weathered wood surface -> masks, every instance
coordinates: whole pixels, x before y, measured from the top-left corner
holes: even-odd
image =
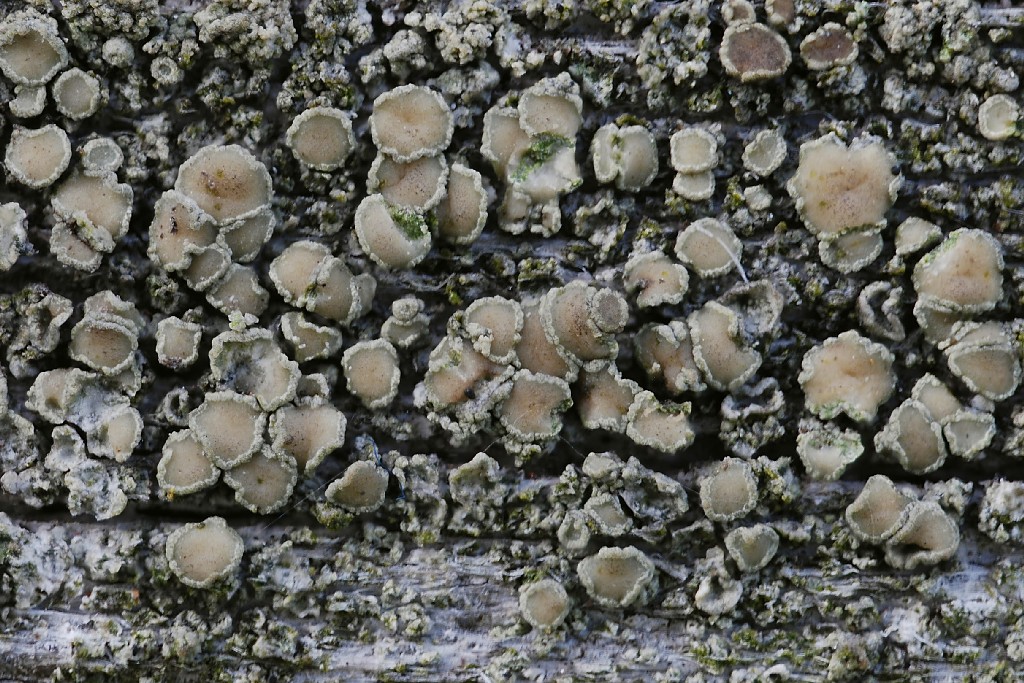
[[[153,565],[163,565],[160,535],[170,529],[153,518],[97,524],[59,522],[67,535],[140,543],[133,562],[112,575],[89,578],[89,558],[78,559],[64,571],[75,587],[28,609],[5,607],[0,645],[0,674],[13,681],[48,677],[60,667],[73,681],[101,671],[106,680],[312,680],[586,680],[678,680],[701,671],[710,679],[747,669],[738,680],[762,680],[764,669],[781,663],[792,680],[823,681],[837,649],[860,646],[881,680],[981,680],[989,672],[998,680],[1019,680],[1018,663],[1006,654],[1024,598],[1021,551],[992,544],[968,526],[957,560],[924,576],[893,571],[873,560],[861,569],[848,561],[820,562],[828,541],[813,530],[830,526],[819,518],[806,542],[786,542],[770,570],[744,579],[744,596],[734,614],[716,621],[695,610],[689,598],[696,578],[685,531],[678,551],[657,552],[662,585],[652,608],[620,611],[598,609],[575,590],[582,603],[565,626],[549,636],[531,631],[518,618],[517,589],[551,541],[539,539],[481,538],[445,534],[438,542],[419,547],[379,528],[380,541],[359,543],[360,529],[341,535],[315,528],[299,532],[309,521],[301,518],[238,527],[248,549],[241,587],[233,595],[211,598],[177,588],[163,569],[155,581]],[[850,487],[820,486],[807,491],[817,501],[842,501]],[[29,532],[54,530],[54,521],[24,521]],[[262,572],[252,555],[269,555],[277,568]],[[821,509],[825,518],[840,511],[826,503]],[[556,576],[571,567],[551,566]]]

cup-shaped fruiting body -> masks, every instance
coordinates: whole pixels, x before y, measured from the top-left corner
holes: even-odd
[[[331,251],[324,245],[302,240],[291,245],[270,263],[270,280],[277,291],[290,303],[330,318],[343,325],[347,325],[369,310],[377,288],[377,282],[368,274],[353,275],[342,260],[331,256]]]
[[[269,429],[273,450],[290,457],[295,461],[300,472],[310,475],[328,455],[344,443],[347,420],[342,412],[323,399],[309,398],[298,400],[296,404],[283,406],[270,416]]]
[[[235,492],[236,501],[250,511],[259,514],[268,514],[282,508],[289,500],[297,480],[297,464],[291,457],[276,452],[265,446],[246,461],[224,472],[224,480]]]
[[[957,522],[953,519],[934,501],[916,501],[909,505],[905,522],[886,544],[886,560],[893,568],[909,570],[917,567],[937,564],[954,556],[959,546],[960,534]]]
[[[994,416],[988,413],[965,409],[957,411],[943,422],[943,433],[951,453],[966,459],[973,459],[987,447],[995,436],[997,430]]]
[[[380,151],[401,162],[407,162],[426,156],[438,154],[448,147],[454,130],[453,118],[446,102],[439,93],[424,86],[404,85],[379,95],[374,101],[369,123],[373,142]]]
[[[868,423],[874,420],[878,409],[891,395],[895,385],[895,378],[892,368],[894,357],[886,347],[871,341],[851,329],[827,340],[812,349],[804,356],[798,380],[804,392],[807,409],[824,419],[831,419],[843,413],[859,422]]]
[[[557,628],[564,620],[569,613],[572,605],[567,592],[560,582],[553,579],[548,578],[528,584],[521,589],[519,595],[519,609],[524,620],[534,628],[547,631]]]
[[[575,137],[582,123],[582,100],[579,94],[579,88],[564,71],[559,77],[542,79],[523,92],[518,102],[519,123],[523,130],[532,137],[544,134],[551,134],[571,139]]]
[[[305,307],[309,300],[317,274],[331,256],[331,251],[326,245],[304,240],[291,244],[282,251],[280,255],[271,262],[269,273],[276,290],[287,302],[297,306]]]
[[[131,41],[125,35],[116,35],[105,40],[102,44],[100,51],[104,62],[112,66],[122,69],[126,69],[133,63],[135,56],[135,49]]]
[[[150,68],[150,74],[159,86],[169,86],[177,84],[183,78],[183,72],[175,60],[162,54],[153,59]]]
[[[61,329],[73,313],[73,306],[70,300],[50,292],[25,309],[18,332],[10,343],[8,357],[14,359],[16,350],[31,349],[44,354],[54,351],[60,343]],[[0,222],[4,219],[4,207],[0,206]]]
[[[213,244],[203,247],[188,247],[191,257],[188,266],[182,271],[182,275],[189,287],[200,292],[206,291],[219,282],[231,264],[230,255],[224,247],[218,244]]]
[[[603,547],[596,554],[586,558],[577,565],[577,572],[580,580],[590,597],[602,606],[610,608],[621,608],[645,604],[656,586],[656,571],[654,563],[641,551],[634,547]]]
[[[738,527],[727,534],[725,538],[725,546],[738,568],[743,572],[752,572],[757,571],[765,567],[775,555],[779,546],[779,535],[773,528],[765,524],[757,524],[750,527]]]
[[[1022,374],[1018,346],[1000,323],[960,323],[955,327],[951,337],[940,345],[944,352],[949,369],[972,391],[994,401],[1000,401],[1010,397],[1020,384]]]
[[[446,336],[430,354],[429,367],[423,382],[426,400],[434,409],[443,409],[450,406],[463,403],[476,394],[476,388],[480,383],[503,376],[508,372],[507,366],[494,363],[472,348],[469,343],[459,337]]]
[[[927,373],[917,381],[912,390],[911,398],[921,403],[927,410],[932,419],[941,423],[962,409],[962,405],[945,384],[933,375]]]
[[[487,297],[475,301],[464,311],[462,324],[467,336],[473,343],[475,349],[494,362],[505,364],[511,363],[515,358],[515,349],[520,340],[520,335],[523,325],[523,310],[518,302],[500,297]]]
[[[565,358],[558,348],[557,344],[547,337],[539,302],[523,304],[523,325],[516,351],[521,367],[536,373],[559,377],[571,382],[577,377],[578,363]]]
[[[756,17],[756,12],[754,6],[747,0],[726,0],[722,6],[722,17],[726,24],[735,24],[755,21]]]
[[[848,466],[857,460],[864,451],[864,447],[858,432],[851,430],[840,430],[830,425],[825,425],[800,433],[797,438],[797,452],[808,474],[815,480],[833,481],[839,478]]]
[[[597,130],[592,141],[591,152],[596,177],[601,184],[615,181],[617,189],[631,191],[638,191],[652,182],[659,169],[657,146],[654,137],[646,127],[638,125],[620,127],[614,123],[608,123]]]
[[[675,254],[680,261],[691,268],[701,277],[712,277],[726,274],[738,266],[742,252],[742,244],[735,234],[727,224],[714,218],[701,218],[691,224],[678,235],[675,246]]]
[[[735,285],[719,298],[718,302],[735,311],[742,321],[744,332],[755,337],[776,337],[785,303],[785,298],[776,285],[769,280],[758,280],[750,282],[743,282]]]
[[[389,205],[382,195],[376,194],[367,197],[360,202],[355,215],[355,232],[362,250],[378,264],[388,269],[409,269],[424,259],[432,246],[431,233],[424,217],[415,211]]]
[[[255,398],[232,392],[223,391],[207,394],[203,403],[188,415],[189,426],[212,462],[223,469],[229,469],[248,461],[262,446],[266,415],[260,408]]]
[[[336,108],[319,106],[305,110],[294,118],[286,133],[286,142],[296,159],[305,166],[318,171],[329,171],[339,168],[348,157],[355,145],[351,122],[344,112]]]
[[[226,331],[214,338],[210,352],[210,367],[213,378],[234,391],[253,396],[264,411],[273,411],[294,398],[300,372],[297,363],[287,358],[274,340],[270,331],[262,328],[251,328],[243,331]]]
[[[1020,112],[1019,106],[1013,98],[1005,94],[997,94],[986,99],[980,106],[978,110],[978,129],[982,136],[989,140],[1000,141],[1010,138],[1016,131]]]
[[[40,115],[45,108],[47,96],[46,86],[35,86],[17,85],[14,89],[15,95],[8,103],[9,111],[14,118],[30,118]]]
[[[757,370],[762,363],[761,355],[755,350],[744,345],[740,328],[740,319],[736,312],[716,302],[710,302],[688,316],[694,360],[708,384],[716,389],[734,391],[744,384]]]
[[[660,250],[635,255],[625,264],[623,272],[623,283],[627,292],[632,293],[637,292],[636,299],[637,305],[642,308],[681,302],[689,287],[689,276],[686,267],[673,261]]]
[[[786,28],[788,30],[795,30],[797,27],[798,17],[796,0],[766,0],[765,5],[765,11],[769,22],[773,25]]]
[[[719,162],[717,138],[714,134],[702,128],[694,127],[688,127],[675,132],[670,139],[670,157],[673,168],[679,173],[690,174],[709,171],[715,168]]]
[[[692,343],[688,326],[682,321],[675,320],[666,325],[648,323],[634,336],[635,357],[650,379],[660,379],[671,393],[677,394],[687,391],[700,391],[706,388],[702,380],[701,372],[694,359]]]
[[[852,64],[858,57],[858,47],[856,42],[847,30],[842,26],[833,22],[828,22],[804,38],[800,45],[800,53],[808,69],[815,71],[819,71]]]
[[[914,305],[913,312],[915,318],[923,333],[926,340],[934,344],[938,344],[946,340],[952,335],[954,327],[964,319],[965,314],[957,313],[933,306],[919,298]]]
[[[333,257],[326,260],[316,274],[316,278],[307,292],[306,309],[346,326],[369,311],[376,291],[376,280],[369,274],[354,275],[342,259]]]
[[[501,177],[506,177],[509,170],[517,168],[521,157],[530,145],[530,137],[521,126],[518,112],[515,108],[495,106],[488,110],[484,117],[481,150],[482,155],[492,163],[495,169]]]
[[[104,316],[86,316],[72,328],[69,354],[73,359],[107,375],[115,375],[128,368],[133,361],[135,352],[138,348],[137,331],[117,318]]]
[[[66,117],[73,120],[79,120],[89,117],[99,109],[103,96],[100,81],[93,75],[76,67],[68,70],[61,74],[52,85],[52,93],[54,101],[59,112]]]
[[[776,129],[766,129],[758,132],[749,143],[745,146],[742,159],[745,168],[756,175],[764,177],[768,176],[780,167],[787,155],[788,150],[786,142],[781,132]]]
[[[950,234],[942,243],[922,258],[914,268],[913,282],[919,301],[933,308],[955,313],[976,313],[991,310],[1003,297],[1003,280],[1002,271],[1004,264],[1001,245],[990,233],[979,229],[959,229]]]
[[[897,256],[904,256],[915,253],[939,241],[942,237],[941,228],[933,223],[917,217],[911,217],[902,222],[896,229],[895,240],[895,248]]]
[[[5,164],[8,171],[15,180],[31,188],[42,188],[50,185],[62,175],[70,162],[72,149],[67,134],[63,129],[53,124],[36,129],[30,129],[15,125],[6,149]]]
[[[105,137],[92,138],[82,146],[79,151],[84,169],[89,172],[116,172],[124,162],[124,155],[119,145],[113,139]]]
[[[618,347],[614,335],[622,330],[628,318],[628,306],[620,295],[610,290],[600,290],[580,280],[575,280],[564,286],[549,291],[542,301],[540,310],[545,332],[550,340],[569,363],[577,363],[615,357]]]
[[[606,493],[598,493],[591,496],[584,505],[584,509],[600,534],[613,537],[620,536],[628,532],[633,526],[632,520],[624,511],[618,496]]]
[[[170,498],[181,495],[188,495],[211,487],[219,480],[220,470],[216,468],[204,452],[202,446],[190,430],[185,429],[177,431],[169,435],[162,449],[162,455],[157,468],[157,482],[163,494]]]
[[[589,516],[581,510],[570,510],[564,517],[556,533],[561,548],[566,552],[572,555],[578,555],[585,551],[591,539],[591,533],[589,525]]]
[[[198,323],[186,321],[173,316],[161,320],[158,324],[156,336],[157,340],[156,350],[159,363],[169,368],[176,370],[188,367],[198,359],[202,328]]]
[[[621,433],[626,429],[628,411],[641,387],[634,381],[622,378],[617,367],[610,361],[595,361],[586,365],[580,375],[576,385],[574,402],[582,423],[586,429],[606,429]]]
[[[808,230],[823,239],[855,228],[868,227],[884,228],[885,216],[895,200],[902,178],[891,171],[894,161],[881,140],[873,137],[860,137],[847,146],[833,132],[802,145],[797,173],[790,179],[787,187]]]
[[[757,478],[750,464],[743,460],[727,457],[717,466],[713,472],[700,480],[700,498],[702,508],[709,519],[718,522],[730,522],[742,518],[751,512],[757,504],[758,495]]]
[[[203,210],[220,223],[239,218],[270,203],[272,190],[271,178],[265,166],[249,151],[238,145],[210,145],[201,149],[183,163],[179,169],[175,189],[192,199]]]
[[[377,509],[384,503],[389,479],[388,471],[370,461],[360,460],[350,465],[341,478],[331,483],[326,490],[327,499],[354,513],[370,512]]]
[[[92,425],[87,434],[88,451],[94,455],[109,458],[122,463],[127,460],[141,441],[143,426],[142,418],[138,410],[128,405],[122,405],[104,412],[103,418]]]
[[[310,374],[301,376],[297,384],[296,395],[296,403],[300,404],[303,399],[325,399],[330,398],[332,382],[324,373],[312,373]]]
[[[791,54],[787,43],[779,34],[767,26],[752,21],[727,25],[718,54],[723,67],[730,76],[740,79],[744,83],[771,79],[783,75],[791,63]]]
[[[148,254],[151,259],[167,270],[174,271],[186,268],[193,261],[194,248],[207,246],[213,243],[216,237],[216,231],[211,218],[193,201],[177,191],[171,190],[162,194],[154,206],[154,216],[149,228],[149,241]]]
[[[326,358],[335,354],[341,347],[343,341],[341,332],[332,326],[320,326],[311,321],[299,312],[290,312],[281,316],[280,322],[282,335],[291,346],[295,360],[301,363],[311,360]]]
[[[713,196],[715,189],[715,178],[712,170],[694,173],[677,173],[673,179],[672,190],[683,198],[694,202],[707,200]]]
[[[606,334],[616,334],[622,331],[628,322],[629,314],[628,303],[622,295],[613,289],[598,289],[589,301],[590,319],[597,329]]]
[[[235,263],[231,263],[219,281],[213,284],[206,293],[207,300],[220,311],[226,314],[236,311],[243,314],[252,315],[257,317],[261,315],[269,303],[269,292],[259,284],[259,280],[254,268]]]
[[[370,341],[358,342],[347,350],[342,357],[342,368],[345,375],[348,391],[357,397],[368,409],[375,410],[388,406],[395,399],[400,379],[400,371],[397,351],[388,341],[381,339]]]
[[[847,231],[839,235],[824,239],[819,242],[819,255],[823,264],[844,273],[856,272],[865,268],[873,262],[881,253],[884,243],[880,230],[876,228],[860,228]]]
[[[35,412],[48,422],[59,424],[66,420],[71,404],[72,397],[83,378],[90,377],[92,374],[76,368],[64,368],[39,372],[28,391],[25,404],[26,408]]]
[[[906,336],[906,331],[902,321],[902,316],[905,311],[903,307],[903,287],[893,287],[889,282],[877,281],[866,285],[858,295],[857,304],[858,318],[861,324],[869,333],[894,341],[902,341]]]
[[[735,609],[743,594],[743,583],[730,577],[723,569],[705,575],[700,581],[694,595],[694,605],[704,613],[714,618],[730,613]],[[717,564],[724,566],[724,555],[719,547],[709,551],[709,555],[715,554]]]
[[[688,402],[680,404],[659,401],[651,391],[641,391],[635,396],[626,416],[626,435],[637,444],[655,449],[665,453],[676,453],[692,444],[695,435],[689,423],[689,416],[692,405]]]
[[[242,218],[222,225],[217,238],[218,243],[229,252],[233,260],[244,263],[252,261],[257,257],[264,244],[269,240],[276,222],[276,217],[270,207],[262,207]]]
[[[15,264],[27,242],[27,215],[20,205],[14,202],[0,204],[0,272],[9,270]]]
[[[512,377],[511,390],[498,409],[498,416],[502,424],[509,433],[517,439],[528,442],[555,437],[562,429],[562,415],[572,404],[571,392],[567,383],[560,378],[537,374],[521,369]]]
[[[884,429],[875,436],[875,446],[878,451],[892,453],[904,468],[911,473],[922,474],[933,471],[942,465],[947,455],[947,450],[940,425],[932,419],[926,407],[918,401],[907,399],[892,414]]]
[[[182,583],[195,588],[206,588],[235,573],[239,568],[244,550],[244,544],[240,535],[227,525],[226,521],[219,517],[210,517],[200,523],[188,524],[175,530],[167,538],[165,554],[170,567]]]
[[[378,154],[369,170],[367,181],[367,192],[381,194],[386,201],[394,206],[423,211],[434,208],[444,197],[448,172],[448,167],[443,155],[426,156],[407,162],[399,162],[384,154]]]
[[[506,200],[505,213],[507,217],[518,217],[510,207],[517,202],[526,204],[518,210],[528,210],[531,203],[542,204],[555,202],[559,196],[571,191],[580,185],[582,181],[575,156],[575,145],[572,139],[548,133],[532,138],[530,145],[523,152],[515,168],[510,170],[509,175],[512,185]]]
[[[978,322],[967,322],[961,321],[955,325],[949,338],[940,343],[939,348],[947,352],[947,355],[958,348],[979,348],[1013,346],[1015,341],[1003,323],[994,321]]]
[[[854,535],[862,540],[873,543],[881,543],[888,539],[902,527],[908,516],[908,508],[913,499],[899,491],[890,479],[882,475],[872,475],[856,498],[845,510],[846,521]]]
[[[112,251],[115,242],[123,237],[127,232],[132,212],[133,192],[130,185],[118,182],[115,173],[84,174],[76,172],[63,182],[52,195],[51,200],[55,215],[74,226],[75,233],[96,251],[106,253]]]
[[[59,263],[87,272],[94,272],[99,266],[102,261],[102,255],[73,231],[71,226],[67,222],[60,221],[55,224],[51,231],[49,246],[51,254],[56,257]]]
[[[429,331],[429,325],[430,319],[423,312],[424,304],[421,299],[414,297],[404,297],[393,302],[391,307],[392,313],[385,321],[381,328],[381,337],[386,339],[398,348],[409,348],[418,343]]]
[[[16,83],[26,85],[44,85],[64,68],[68,62],[68,52],[58,33],[58,26],[54,20],[34,12],[29,11],[10,14],[0,25],[0,68],[6,77]]]
[[[453,163],[449,172],[445,197],[436,207],[437,229],[439,238],[451,244],[464,245],[474,242],[480,235],[487,221],[489,197],[480,173],[460,163]]]

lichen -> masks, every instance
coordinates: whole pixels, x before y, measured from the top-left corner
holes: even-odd
[[[968,0],[898,2],[529,0],[513,6],[477,0],[436,2],[27,0],[0,17],[0,100],[9,103],[0,133],[10,184],[0,191],[0,679],[277,680],[767,680],[1012,679],[1024,655],[1020,458],[1024,452],[1020,206],[1019,21],[1013,10]],[[180,543],[201,526],[231,525],[204,574]]]

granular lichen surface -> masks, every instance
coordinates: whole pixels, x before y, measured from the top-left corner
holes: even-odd
[[[1019,101],[1024,13],[1005,4],[958,0],[684,0],[559,0],[412,2],[381,0],[0,0],[0,674],[2,681],[709,681],[1024,680],[1024,368],[1024,191]]]

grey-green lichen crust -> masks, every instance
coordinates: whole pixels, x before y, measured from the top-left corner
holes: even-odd
[[[1022,366],[1024,296],[1017,14],[969,0],[891,2],[531,0],[522,3],[305,0],[0,2],[0,145],[8,181],[0,190],[0,679],[269,680],[1014,680],[1024,661],[1024,528]]]

